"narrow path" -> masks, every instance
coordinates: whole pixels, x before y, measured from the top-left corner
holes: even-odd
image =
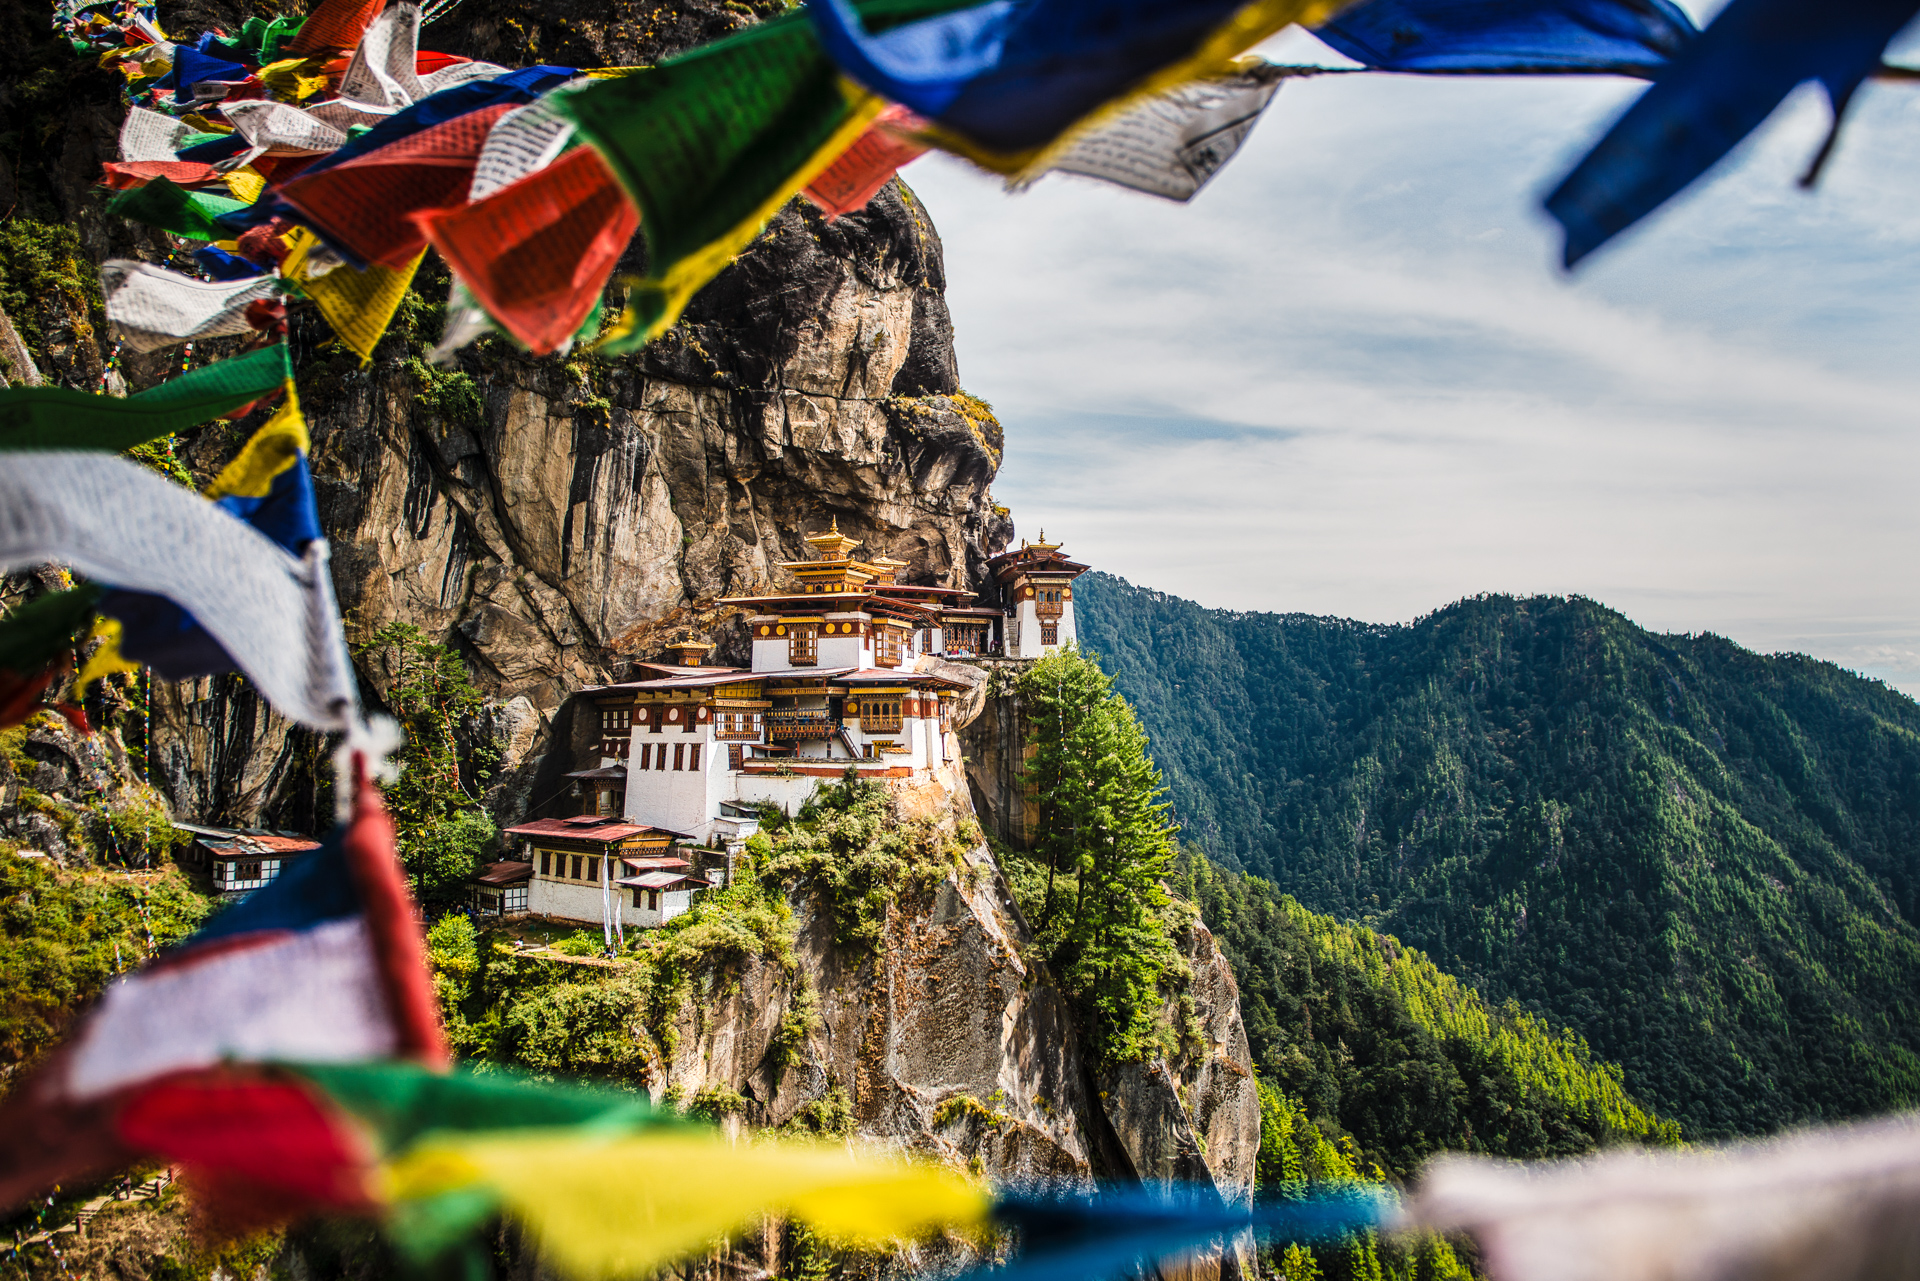
[[[42,1243],[50,1243],[55,1236],[65,1233],[84,1233],[86,1225],[104,1208],[112,1203],[156,1199],[178,1177],[174,1167],[168,1167],[153,1177],[130,1189],[123,1189],[96,1197],[84,1204],[77,1212],[73,1221],[54,1228],[43,1230],[14,1244],[16,1252],[29,1246]]]

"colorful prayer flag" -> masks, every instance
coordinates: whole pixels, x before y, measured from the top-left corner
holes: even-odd
[[[425,255],[425,246],[399,271],[375,264],[362,270],[340,265],[316,277],[310,270],[312,255],[322,246],[319,238],[306,228],[299,228],[289,237],[290,249],[281,266],[282,273],[313,301],[341,341],[361,356],[363,365],[371,363],[374,350],[387,329]]]
[[[1049,172],[1074,173],[1176,201],[1189,201],[1232,159],[1272,101],[1285,78],[1301,72],[1250,57],[1226,75],[1201,79],[1140,99],[1089,128],[1077,132],[1043,164],[1009,179],[1008,188],[1020,191]]]
[[[1248,1231],[1271,1241],[1328,1242],[1381,1224],[1389,1206],[1377,1191],[1356,1187],[1300,1197],[1227,1203],[1211,1185],[1114,1188],[1088,1195],[1004,1194],[993,1209],[996,1222],[1019,1233],[1026,1247],[1008,1263],[963,1274],[962,1281],[1097,1281],[1134,1274],[1160,1261],[1217,1245]]]
[[[424,960],[424,947],[393,850],[392,828],[361,762],[355,773],[351,821],[261,889],[217,915],[199,932],[143,969],[110,985],[73,1034],[0,1108],[0,1205],[10,1205],[55,1182],[103,1171],[148,1153],[182,1161],[205,1175],[208,1192],[242,1209],[371,1208],[365,1151],[332,1123],[309,1093],[238,1065],[290,1059],[337,1063],[406,1057],[438,1068],[447,1058]]]
[[[673,324],[693,294],[745,249],[773,215],[850,147],[885,104],[844,81],[823,52],[804,12],[779,15],[730,37],[625,76],[600,80],[557,97],[555,105],[597,150],[638,207],[649,254],[649,275],[633,284],[626,313],[600,344],[613,355],[637,348]],[[880,25],[941,13],[957,0],[866,0],[862,12]]]
[[[233,281],[200,281],[142,261],[109,259],[99,269],[107,316],[120,336],[136,351],[149,351],[186,341],[253,332],[249,309],[256,303],[279,298],[279,281],[268,275]]]
[[[854,80],[932,121],[941,143],[996,171],[1013,174],[1032,167],[1071,130],[1096,124],[1099,115],[1131,101],[1225,69],[1233,58],[1290,22],[1318,23],[1340,9],[1340,0],[1195,0],[1176,5],[1144,0],[998,0],[879,32],[868,29],[850,0],[814,0],[807,7],[826,50]]]
[[[924,154],[928,147],[910,137],[919,120],[905,107],[895,104],[885,109],[868,129],[804,189],[805,196],[825,213],[829,222],[865,207],[901,167]]]
[[[511,108],[502,103],[462,115],[318,173],[302,174],[280,189],[281,198],[293,206],[318,233],[370,264],[397,270],[416,258],[428,243],[411,215],[464,202],[476,162],[493,123]]]
[[[107,203],[107,212],[188,238],[210,241],[226,239],[229,234],[215,223],[215,219],[227,214],[237,213],[249,207],[242,202],[208,192],[189,192],[162,175],[118,194]]]

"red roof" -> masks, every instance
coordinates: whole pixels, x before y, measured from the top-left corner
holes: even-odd
[[[532,863],[510,860],[497,862],[490,865],[475,878],[478,883],[489,885],[506,885],[530,878],[533,872]]]
[[[582,824],[570,819],[548,819],[536,820],[506,829],[506,834],[514,836],[560,838],[601,843],[609,843],[644,834],[649,835],[671,836],[675,834],[648,826],[630,823],[618,818],[595,825]]]

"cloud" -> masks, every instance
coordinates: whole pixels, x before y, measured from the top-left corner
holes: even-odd
[[[1799,94],[1732,161],[1569,280],[1554,266],[1558,241],[1537,200],[1640,88],[1620,81],[1333,76],[1289,84],[1240,157],[1188,208],[1074,179],[1051,178],[1018,198],[956,161],[930,157],[907,172],[944,237],[964,381],[1000,411],[1010,448],[996,491],[1031,537],[1041,525],[1092,564],[1211,605],[1403,620],[1478,590],[1584,592],[1662,630],[1716,630],[1761,649],[1803,649],[1920,688],[1920,590],[1907,564],[1920,544],[1917,340],[1920,326],[1920,93],[1902,85],[1869,88],[1818,192],[1793,186],[1826,125],[1823,101]]]

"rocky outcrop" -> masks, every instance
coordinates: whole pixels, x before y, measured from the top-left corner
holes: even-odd
[[[712,974],[681,1013],[669,1057],[657,1065],[652,1089],[690,1099],[716,1089],[739,1092],[755,1125],[782,1125],[835,1094],[844,1096],[858,1133],[981,1171],[1000,1184],[1090,1185],[1093,1179],[1213,1184],[1230,1199],[1251,1194],[1260,1135],[1259,1103],[1233,977],[1204,926],[1195,923],[1183,941],[1194,975],[1183,1001],[1164,1011],[1170,1026],[1194,1029],[1181,1053],[1096,1072],[1083,1049],[1067,1002],[1030,949],[1031,935],[987,849],[981,845],[919,902],[903,903],[890,916],[885,939],[870,953],[848,954],[833,945],[831,919],[810,899],[799,903],[797,965],[792,971],[758,957]],[[818,1019],[791,1067],[780,1069],[772,1049],[782,1020],[801,988],[817,1003]]]

